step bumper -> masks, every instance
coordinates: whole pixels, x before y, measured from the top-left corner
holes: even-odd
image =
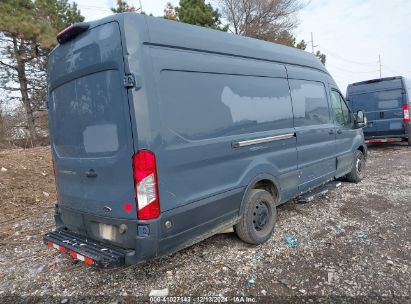
[[[46,233],[43,238],[44,243],[49,246],[69,255],[73,258],[84,262],[89,265],[92,265],[101,268],[112,268],[124,265],[126,256],[129,252],[112,246],[88,239],[86,237],[78,235],[72,232],[64,230],[58,230],[52,232]]]

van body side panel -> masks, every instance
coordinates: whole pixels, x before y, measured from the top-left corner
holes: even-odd
[[[294,125],[296,130],[297,138],[298,163],[300,175],[299,188],[301,193],[316,186],[321,183],[334,177],[336,170],[336,153],[333,148],[335,143],[335,126],[331,117],[328,93],[326,86],[328,75],[317,71],[288,65],[287,68],[293,105],[294,115]]]
[[[185,206],[192,217],[200,219],[196,229],[189,220],[176,224],[176,232],[183,234],[205,232],[205,227],[218,226],[223,219],[226,221],[238,217],[243,193],[247,185],[259,174],[265,173],[278,177],[279,195],[290,196],[291,192],[296,191],[298,184],[297,159],[291,105],[284,66],[233,57],[150,46],[159,96],[158,103],[160,111],[162,133],[155,144],[158,164],[161,205],[164,220],[168,220],[168,211]],[[235,147],[235,143],[285,134],[291,135],[287,139],[240,147]],[[192,209],[200,200],[208,200],[210,207],[205,213],[200,207]],[[168,232],[163,237],[171,240]],[[217,200],[220,207],[213,207]],[[203,229],[199,226],[207,224]]]

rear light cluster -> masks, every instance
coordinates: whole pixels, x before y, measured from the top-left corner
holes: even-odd
[[[403,119],[405,123],[410,123],[410,108],[409,104],[404,104],[403,107]]]
[[[133,168],[134,180],[136,195],[136,202],[138,213],[138,218],[142,220],[148,220],[156,218],[160,215],[160,207],[159,198],[158,183],[156,163],[155,154],[148,150],[139,150],[133,157]]]

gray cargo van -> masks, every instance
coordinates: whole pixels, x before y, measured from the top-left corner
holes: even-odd
[[[95,22],[74,24],[58,35],[59,44],[50,55],[48,63],[49,122],[58,198],[55,210],[56,230],[44,236],[44,243],[91,265],[110,267],[144,261],[176,251],[233,226],[239,237],[247,243],[260,244],[270,239],[276,220],[276,206],[339,177],[358,183],[364,176],[366,150],[362,129],[364,118],[361,111],[355,114],[350,111],[331,76],[316,57],[301,50],[163,19],[129,13],[115,15]]]
[[[410,103],[411,85],[410,81],[403,77],[400,76],[396,77],[390,77],[359,82],[348,85],[347,90],[347,99],[352,110],[363,110],[368,120],[367,127],[363,129],[365,138],[368,142],[375,143],[379,142],[406,141],[411,145],[410,126]]]

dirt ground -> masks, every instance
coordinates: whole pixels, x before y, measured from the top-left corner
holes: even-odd
[[[49,148],[0,151],[0,302],[42,302],[71,303],[75,302],[128,303],[141,303],[150,301],[148,296],[151,290],[168,288],[170,296],[191,296],[190,302],[240,302],[245,299],[252,303],[287,302],[326,302],[330,303],[361,302],[410,303],[411,277],[411,149],[403,144],[392,145],[377,145],[369,147],[368,172],[367,178],[359,184],[343,183],[341,187],[307,204],[298,204],[293,201],[279,207],[277,227],[271,239],[263,245],[253,246],[243,243],[233,234],[221,234],[169,256],[142,264],[111,270],[99,270],[73,260],[69,257],[42,244],[42,235],[54,228],[53,207],[55,192]],[[298,240],[299,245],[291,246],[283,239],[287,234]],[[185,300],[180,298],[168,298],[170,302],[179,303]],[[223,296],[219,298],[201,298],[201,296]],[[234,298],[245,295],[249,298]]]

